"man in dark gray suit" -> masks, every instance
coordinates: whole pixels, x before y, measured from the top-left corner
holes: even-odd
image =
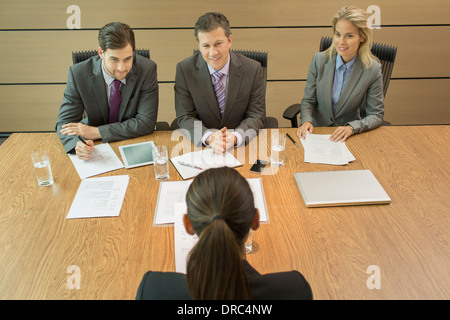
[[[158,107],[158,93],[157,70],[156,64],[149,59],[134,53],[135,47],[134,33],[128,25],[117,22],[113,22],[104,26],[99,32],[99,55],[88,59],[75,65],[70,68],[67,84],[56,124],[56,130],[67,152],[76,153],[79,159],[89,159],[94,149],[93,140],[102,139],[103,143],[131,138],[152,133],[156,123]],[[87,144],[83,143],[77,139],[77,135],[83,137]]]
[[[246,143],[258,134],[258,130],[263,128],[266,114],[264,77],[261,65],[254,60],[237,53],[230,52],[232,37],[228,20],[220,13],[209,12],[199,18],[194,29],[199,48],[199,52],[177,64],[175,84],[175,105],[178,127],[187,130],[191,140],[197,146],[202,145],[209,145],[218,153],[222,153],[234,146],[239,146]]]

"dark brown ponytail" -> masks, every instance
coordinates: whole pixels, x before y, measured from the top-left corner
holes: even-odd
[[[188,259],[186,279],[188,288],[193,299],[251,299],[251,293],[248,281],[243,266],[243,243],[249,231],[253,219],[256,213],[252,192],[246,180],[235,170],[226,167],[207,170],[196,177],[189,188],[186,198],[189,221],[200,239],[191,251]]]

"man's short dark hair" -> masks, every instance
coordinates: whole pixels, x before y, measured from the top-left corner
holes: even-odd
[[[104,52],[107,49],[121,49],[125,47],[130,44],[134,52],[135,49],[135,39],[133,30],[126,24],[118,22],[111,22],[101,28],[98,35],[99,45]]]
[[[221,13],[215,12],[208,12],[198,18],[194,28],[194,34],[198,42],[198,32],[209,32],[218,28],[218,27],[222,27],[225,31],[225,35],[228,39],[231,34],[230,26],[229,22],[225,16]]]

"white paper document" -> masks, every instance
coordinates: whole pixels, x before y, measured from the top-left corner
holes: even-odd
[[[75,154],[68,154],[80,177],[82,179],[100,174],[106,172],[112,171],[120,168],[124,168],[124,165],[108,143],[104,143],[95,146],[95,149],[90,159],[88,160],[79,160]]]
[[[202,150],[188,153],[175,157],[170,159],[172,163],[180,175],[184,179],[188,179],[194,177],[203,171],[210,168],[214,168],[226,166],[229,167],[237,167],[242,165],[231,153],[227,152],[223,155],[215,154],[213,148],[207,148]],[[180,161],[190,165],[196,166],[198,168],[195,168],[180,164]]]
[[[175,206],[176,210],[174,228],[175,259],[176,272],[182,273],[186,274],[187,260],[189,253],[194,246],[198,240],[198,235],[189,235],[186,231],[183,222],[183,206],[182,204],[178,204]]]
[[[85,179],[81,181],[80,185],[71,207],[67,216],[66,219],[81,218],[108,217],[119,216],[129,181],[129,175],[122,175],[120,176],[102,177]]]
[[[331,135],[327,135],[311,134],[308,133],[305,139],[300,139],[301,142],[304,149],[304,162],[315,163],[327,164],[336,165],[345,165],[350,162],[355,160],[354,156],[351,153],[346,146],[344,142],[334,142],[329,139]]]
[[[187,211],[185,199],[187,191],[193,180],[189,180],[187,181],[166,181],[160,182],[159,192],[155,212],[154,225],[165,225],[174,223],[177,211],[176,208],[180,208],[185,214]],[[263,187],[261,178],[251,178],[247,179],[254,196],[255,207],[259,210],[261,222],[269,222],[269,218],[267,210]]]

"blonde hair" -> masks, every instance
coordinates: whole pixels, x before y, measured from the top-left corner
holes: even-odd
[[[378,58],[372,54],[371,50],[373,41],[372,30],[367,26],[368,15],[365,11],[359,8],[348,6],[349,7],[344,7],[338,11],[332,20],[333,38],[336,31],[336,25],[339,20],[344,19],[352,23],[358,30],[359,34],[365,41],[360,43],[359,47],[358,52],[359,57],[363,64],[367,69],[371,67],[374,60],[379,62]],[[331,46],[323,53],[328,55],[331,59],[335,56],[337,52],[336,47],[333,40]]]

